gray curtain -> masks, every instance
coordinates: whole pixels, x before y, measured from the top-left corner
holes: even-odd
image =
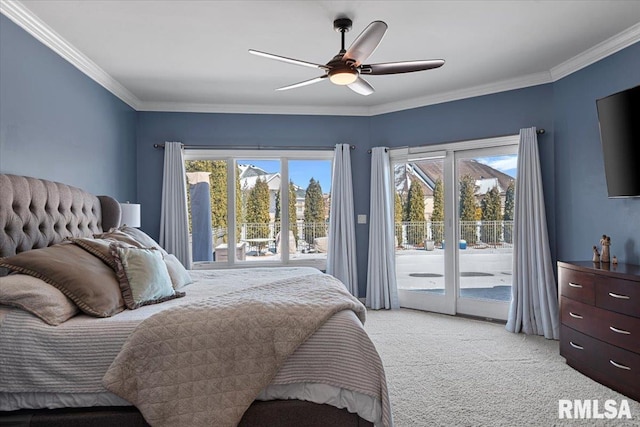
[[[520,136],[515,197],[512,300],[506,329],[513,333],[523,332],[527,334],[543,335],[548,339],[559,339],[559,314],[554,272],[549,246],[536,129],[529,128],[520,130]]]
[[[175,255],[187,269],[191,269],[191,257],[189,243],[188,214],[187,206],[186,177],[183,155],[182,144],[178,142],[165,142],[165,148],[160,227],[160,244],[166,251]]]
[[[372,149],[371,183],[370,190],[370,214],[369,237],[368,267],[366,305],[373,309],[392,309],[399,308],[397,289],[395,263],[394,208],[393,195],[391,185],[391,170],[389,156],[386,147],[377,147]]]
[[[332,175],[332,184],[330,214],[330,222],[328,239],[327,272],[343,282],[351,294],[358,297],[358,289],[356,255],[355,228],[352,177],[349,144],[337,144],[335,150]]]

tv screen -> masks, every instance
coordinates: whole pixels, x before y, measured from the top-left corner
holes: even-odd
[[[614,94],[596,101],[597,107],[607,186],[609,197],[640,197],[640,85],[636,87]]]

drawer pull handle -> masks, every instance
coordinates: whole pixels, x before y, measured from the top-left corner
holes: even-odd
[[[631,298],[629,296],[617,294],[610,292],[609,291],[609,296],[613,297],[614,298],[628,300]]]
[[[620,369],[629,370],[631,370],[631,368],[627,366],[614,362],[616,361],[610,360],[610,363],[614,366]]]
[[[584,348],[585,347],[576,344],[571,341],[570,340],[570,345],[574,348],[575,348],[579,350],[583,350]]]
[[[575,288],[580,288],[584,287],[582,285],[569,282],[569,286]]]
[[[574,314],[573,312],[569,312],[569,315],[574,318],[579,319],[583,319],[583,316],[582,316],[578,314]]]
[[[611,331],[615,332],[620,334],[631,335],[631,332],[624,330],[616,328],[612,326],[609,327]]]

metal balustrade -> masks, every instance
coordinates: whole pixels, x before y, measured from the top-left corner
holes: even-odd
[[[511,248],[513,243],[513,220],[504,220],[502,221],[460,221],[458,233],[460,239],[465,240],[469,248],[479,247]],[[441,248],[444,238],[444,222],[428,221],[415,221],[411,222],[401,222],[395,224],[395,234],[398,249],[421,249],[425,247],[425,242],[433,242],[435,248]]]

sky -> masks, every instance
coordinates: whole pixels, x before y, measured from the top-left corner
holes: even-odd
[[[324,194],[330,192],[331,184],[331,161],[327,160],[289,160],[289,176],[290,180],[300,187],[306,189],[312,177],[321,184],[322,189]],[[486,164],[494,168],[515,178],[517,169],[517,154],[510,155],[483,157],[478,157],[476,160],[481,163]],[[261,168],[270,173],[275,173],[280,171],[280,162],[277,160],[271,160],[241,159],[236,162],[239,164],[251,164]]]
[[[507,174],[514,178],[516,177],[517,165],[517,155],[513,154],[513,155],[498,156],[486,157],[482,157],[475,159],[479,162],[487,165],[506,174]]]
[[[295,184],[304,189],[306,189],[311,178],[313,178],[320,183],[323,193],[329,193],[331,186],[331,160],[289,160],[289,178]],[[241,159],[236,162],[239,164],[251,164],[261,168],[270,173],[280,172],[280,162],[277,160],[261,160]]]

